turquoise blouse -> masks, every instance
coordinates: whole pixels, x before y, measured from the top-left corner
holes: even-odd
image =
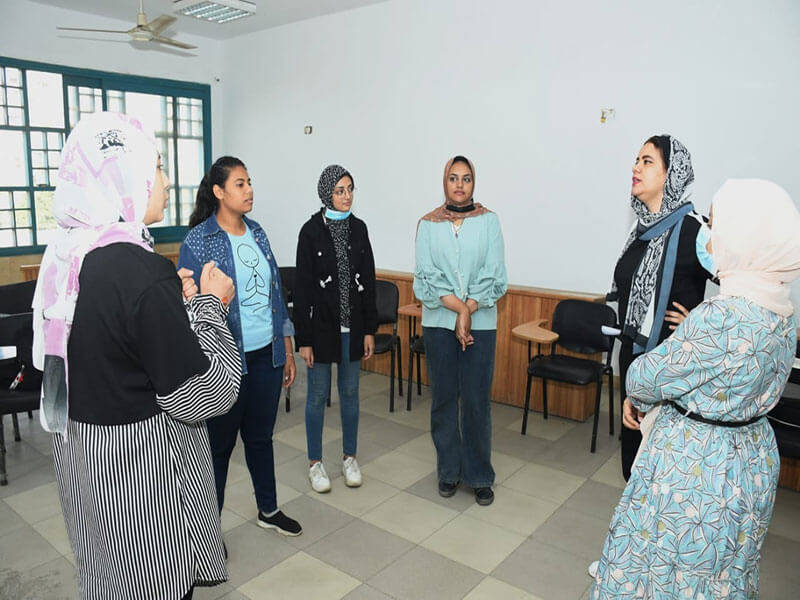
[[[420,221],[416,239],[416,263],[413,287],[415,295],[423,305],[422,324],[426,327],[440,327],[455,330],[456,313],[444,307],[441,300],[443,296],[453,294],[462,300],[474,299],[480,308],[472,315],[472,330],[496,330],[497,314],[496,303],[507,291],[507,277],[504,258],[504,245],[499,219],[495,213],[489,212],[481,216],[464,219],[457,234],[450,222]]]

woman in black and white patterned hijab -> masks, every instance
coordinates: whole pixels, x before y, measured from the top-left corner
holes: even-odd
[[[307,367],[306,434],[310,466],[309,475],[312,489],[321,493],[330,491],[330,481],[322,461],[322,433],[326,400],[330,394],[331,364],[337,362],[337,380],[340,402],[343,439],[343,457],[342,470],[347,487],[361,486],[361,474],[356,460],[358,417],[358,392],[360,361],[372,357],[375,345],[374,336],[377,326],[374,260],[365,223],[350,213],[355,190],[353,176],[341,165],[330,165],[324,169],[319,179],[317,189],[323,208],[311,216],[301,230],[298,241],[293,315],[296,329],[296,343]]]

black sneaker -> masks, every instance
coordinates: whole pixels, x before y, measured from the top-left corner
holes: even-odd
[[[438,485],[438,491],[440,496],[447,498],[451,497],[455,494],[459,484],[459,482],[451,483],[440,481]]]
[[[257,522],[258,526],[268,529],[275,529],[280,533],[286,536],[299,536],[302,532],[302,528],[298,522],[286,516],[280,511],[269,517],[266,516],[263,512],[259,511]]]
[[[485,506],[492,504],[494,498],[494,494],[491,487],[483,487],[479,488],[475,488],[474,493],[476,502],[480,505]]]

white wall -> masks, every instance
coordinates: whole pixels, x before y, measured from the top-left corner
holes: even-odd
[[[110,34],[57,31],[55,26],[83,27],[127,30],[134,24],[137,3],[132,3],[131,22],[107,19],[88,14],[51,7],[26,0],[0,0],[2,4],[2,18],[0,22],[0,55],[20,59],[88,69],[94,69],[118,73],[189,81],[211,85],[212,113],[223,114],[220,87],[215,81],[222,69],[222,42],[179,34],[178,39],[199,46],[196,50],[175,52],[171,50],[148,49],[140,50],[129,45],[127,36]],[[212,150],[216,153],[218,144],[222,144],[224,131],[221,120],[212,117]]]
[[[266,226],[281,263],[293,264],[297,230],[317,205],[316,180],[324,165],[338,161],[353,172],[358,190],[355,211],[368,222],[379,267],[411,271],[416,219],[442,200],[441,171],[447,158],[458,152],[476,163],[476,198],[499,213],[505,232],[509,276],[512,283],[585,291],[604,292],[631,220],[629,205],[630,165],[644,139],[654,133],[673,133],[692,151],[697,179],[696,206],[707,212],[712,194],[727,177],[757,176],[775,179],[800,202],[800,116],[800,3],[790,0],[669,1],[651,4],[626,1],[398,0],[286,26],[225,43],[224,113],[225,149],[246,161],[257,190],[255,216]],[[600,125],[600,107],[615,107],[616,120]],[[315,127],[312,136],[302,135],[306,123]]]

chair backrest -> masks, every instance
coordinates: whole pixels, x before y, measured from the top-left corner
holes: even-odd
[[[16,350],[16,356],[13,377],[19,368],[24,366],[25,374],[25,385],[20,389],[37,388],[41,383],[42,373],[34,368],[32,362],[32,347],[33,339],[32,322],[32,312],[26,312],[0,317],[0,346],[14,346]],[[0,386],[8,385],[11,381],[0,381]]]
[[[376,280],[376,295],[377,321],[378,325],[389,323],[397,324],[397,313],[399,302],[399,290],[396,284],[392,282],[384,280]]]
[[[295,285],[296,267],[292,266],[290,267],[279,267],[279,272],[281,280],[283,297],[291,318],[293,314],[293,300]]]
[[[553,314],[552,330],[560,335],[557,344],[568,351],[583,354],[590,354],[600,352],[609,352],[613,347],[614,337],[603,334],[601,330],[602,325],[615,326],[617,322],[616,312],[609,306],[604,304],[579,300],[563,300],[558,303]]]
[[[0,314],[13,314],[30,312],[32,309],[32,303],[36,282],[35,280],[0,286]]]

